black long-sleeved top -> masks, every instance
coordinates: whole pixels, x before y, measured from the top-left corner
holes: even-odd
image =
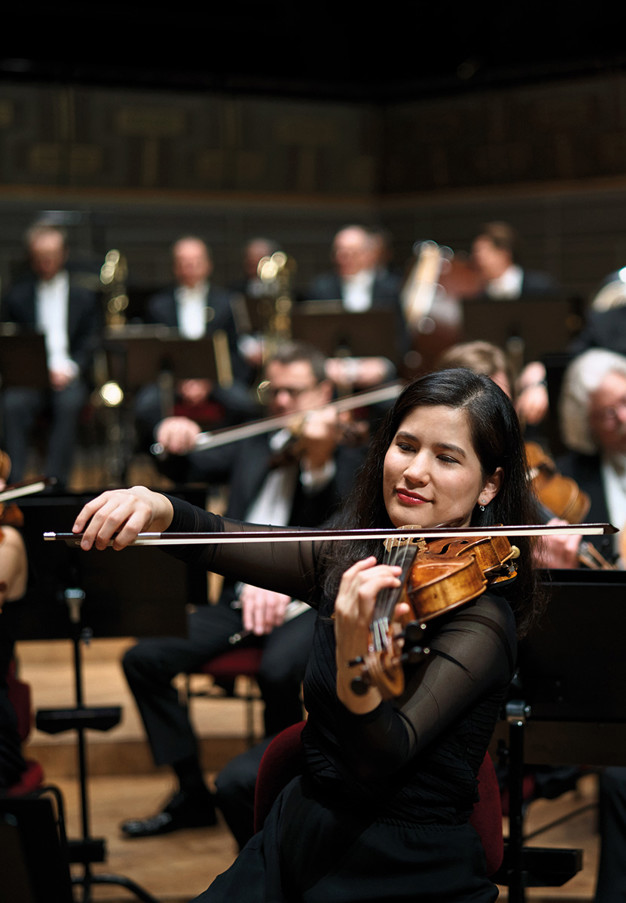
[[[324,595],[323,543],[307,540],[295,543],[228,543],[203,546],[174,546],[174,555],[205,564],[207,569],[304,600],[318,609],[318,621],[304,684],[304,700],[309,716],[303,736],[308,774],[320,798],[334,806],[364,809],[378,818],[430,824],[460,824],[467,820],[476,797],[476,775],[490,739],[514,667],[516,644],[514,617],[507,601],[494,590],[432,622],[429,635],[430,656],[407,670],[405,690],[398,699],[383,702],[367,715],[354,715],[337,699],[333,600]],[[255,526],[221,518],[173,498],[174,516],[170,532],[251,530]]]

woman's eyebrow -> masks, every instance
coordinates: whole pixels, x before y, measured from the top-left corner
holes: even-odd
[[[466,451],[461,447],[452,443],[440,441],[435,441],[434,445],[440,449],[454,452],[466,458]],[[401,430],[396,434],[396,438],[404,438],[417,443],[420,441],[418,437],[406,430]]]

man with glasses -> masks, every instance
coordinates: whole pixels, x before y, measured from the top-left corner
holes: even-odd
[[[560,472],[574,479],[580,489],[590,496],[591,506],[587,518],[590,522],[611,522],[621,529],[626,523],[626,356],[606,349],[593,348],[575,357],[565,370],[560,399],[560,411],[561,437],[569,452],[556,462]],[[619,555],[619,536],[590,537],[606,560],[615,561]],[[626,563],[620,560],[617,566],[624,567]]]
[[[123,822],[122,831],[127,837],[136,838],[171,832],[180,828],[215,824],[215,800],[205,784],[188,713],[171,682],[177,674],[196,670],[205,662],[232,647],[228,638],[246,629],[253,632],[244,642],[263,646],[264,654],[258,680],[265,705],[264,725],[267,738],[303,717],[300,689],[313,631],[314,613],[309,609],[295,617],[285,618],[289,597],[254,587],[225,582],[217,604],[202,607],[189,615],[188,638],[145,638],[127,652],[122,665],[145,725],[155,764],[171,766],[178,780],[177,792],[155,816]],[[282,429],[211,450],[191,452],[178,461],[179,473],[183,464],[188,481],[225,484],[230,488],[226,516],[267,525],[313,527],[326,522],[350,487],[363,451],[338,445],[338,417],[329,404],[333,389],[325,374],[325,357],[307,345],[290,343],[281,346],[265,367],[262,394],[269,416],[293,415],[296,433]],[[166,451],[171,451],[179,428],[188,430],[188,448],[194,447],[190,424],[169,421],[156,434]],[[247,828],[238,826],[238,816],[224,813],[238,841]],[[250,812],[243,814],[246,825],[250,822]]]

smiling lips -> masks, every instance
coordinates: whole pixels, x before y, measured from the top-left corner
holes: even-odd
[[[432,500],[427,499],[420,495],[405,488],[401,487],[396,489],[396,497],[401,504],[412,505],[416,506],[430,502]]]

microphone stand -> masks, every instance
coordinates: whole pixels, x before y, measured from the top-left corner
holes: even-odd
[[[68,851],[70,863],[83,865],[83,873],[81,877],[72,876],[72,884],[82,885],[83,891],[82,903],[91,902],[91,887],[97,884],[111,884],[125,887],[144,903],[159,903],[156,899],[130,878],[114,874],[94,874],[91,867],[93,862],[104,862],[106,858],[105,839],[91,836],[88,796],[88,781],[85,733],[87,729],[107,731],[119,723],[122,709],[118,706],[104,707],[86,707],[84,701],[81,644],[90,642],[92,630],[82,625],[82,605],[85,595],[83,589],[67,588],[63,594],[68,607],[73,647],[75,706],[71,708],[37,710],[36,725],[42,731],[53,734],[71,730],[76,731],[77,741],[78,773],[80,792],[81,837],[77,840],[68,840]]]

